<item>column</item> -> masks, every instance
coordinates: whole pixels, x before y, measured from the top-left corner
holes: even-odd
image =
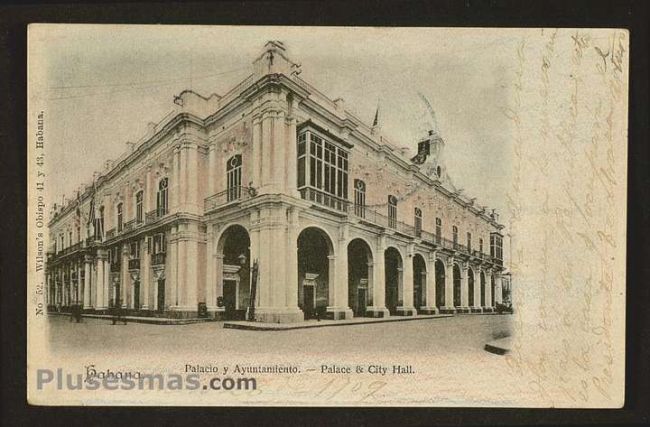
[[[178,145],[173,148],[172,175],[170,184],[171,196],[170,194],[171,207],[173,211],[178,211],[181,203],[180,193],[182,192],[180,184],[181,179],[180,174],[180,148]],[[154,189],[154,192],[158,189]]]
[[[473,271],[474,275],[474,303],[470,310],[473,312],[478,312],[478,313],[482,312],[481,306],[480,275],[480,266]]]
[[[215,280],[215,257],[216,245],[214,241],[215,238],[214,227],[209,224],[207,230],[207,237],[206,260],[207,260],[205,285],[206,305],[207,311],[210,313],[215,313],[217,306]]]
[[[461,269],[461,303],[460,312],[468,312],[469,310],[468,294],[469,288],[469,274],[468,267],[467,263],[463,263]]]
[[[426,259],[426,276],[424,285],[425,287],[425,305],[421,309],[422,314],[437,314],[438,312],[436,305],[435,269],[436,253],[434,250],[433,252],[429,253]]]
[[[373,305],[367,308],[367,315],[370,317],[376,317],[381,318],[391,315],[385,305],[385,236],[379,236],[376,249],[376,256],[373,263],[372,280]]]
[[[224,254],[214,254],[212,260],[214,271],[214,280],[211,284],[213,298],[212,302],[215,309],[215,312],[223,314],[225,311],[225,306],[218,306],[218,302],[219,298],[223,298],[223,278],[224,258]]]
[[[484,310],[489,312],[493,311],[492,300],[492,292],[491,288],[492,274],[492,269],[488,268],[486,271],[485,298],[485,305]]]
[[[299,194],[297,190],[297,144],[296,121],[295,117],[287,117],[286,122],[287,129],[286,136],[286,146],[287,150],[286,154],[285,193],[294,197],[299,198]],[[293,111],[295,107],[291,106],[289,111]],[[292,99],[290,102],[295,103]]]
[[[252,122],[252,177],[253,187],[259,188],[261,184],[262,150],[261,139],[261,123],[259,115],[254,115]],[[217,191],[221,191],[219,186]]]
[[[301,311],[298,307],[298,261],[297,250],[298,228],[298,222],[299,220],[297,208],[291,208],[289,211],[289,222],[286,235],[286,274],[287,278],[286,293],[286,305],[290,311]]]
[[[503,303],[502,294],[502,277],[500,272],[495,275],[495,303],[501,304]]]
[[[103,262],[103,273],[104,277],[103,284],[103,307],[108,307],[111,296],[112,283],[110,281],[110,264],[108,261],[107,257],[104,257]]]
[[[104,286],[105,275],[104,274],[104,259],[106,255],[104,251],[98,250],[96,260],[96,280],[94,280],[96,301],[95,302],[95,309],[100,310],[106,309],[107,307],[105,303],[104,292],[105,287]]]
[[[447,259],[445,266],[445,306],[440,309],[440,313],[456,313],[456,308],[454,307],[453,294],[453,269],[454,261],[453,256]]]
[[[182,267],[184,274],[184,280],[179,284],[182,296],[179,309],[192,313],[198,312],[198,279],[199,267],[198,248],[199,242],[193,237],[186,240],[182,241],[184,250],[183,257],[179,257],[179,267]],[[193,225],[192,235],[196,235],[195,224],[191,224]]]
[[[327,308],[328,313],[332,313],[334,320],[349,319],[353,317],[353,311],[349,308],[348,293],[348,265],[347,236],[348,234],[347,225],[343,225],[338,238],[336,242],[333,242],[335,246],[335,257],[331,260],[330,265],[334,267],[334,275],[330,272],[329,280],[330,294],[334,296],[333,300],[330,298],[330,307]]]
[[[214,141],[209,144],[208,159],[208,185],[207,189],[208,193],[208,198],[216,193],[215,187],[216,183],[215,181],[216,163],[216,144]]]
[[[287,239],[287,224],[279,225],[282,221],[286,221],[286,208],[269,208],[262,209],[259,215],[258,227],[251,234],[251,257],[259,256],[259,272],[257,292],[258,300],[255,311],[255,317],[256,321],[279,323],[297,322],[304,320],[304,314],[297,306],[297,296],[290,296],[287,287],[292,288],[296,285],[292,276],[297,275],[297,271],[289,271],[290,265],[298,262],[291,259],[298,254],[294,249],[296,244],[294,241],[289,247],[285,246]],[[280,262],[285,258],[290,258],[289,262]],[[252,217],[257,218],[258,214],[254,213]]]
[[[143,194],[143,221],[145,221],[146,215],[149,211],[153,210],[152,202],[153,194],[154,194],[152,180],[152,169],[151,165],[147,165],[146,169],[145,184]]]
[[[75,304],[82,305],[83,303],[84,295],[80,292],[85,292],[83,286],[84,282],[81,280],[82,263],[78,261],[76,262],[77,278],[75,294]],[[85,269],[84,272],[85,275]]]
[[[141,303],[141,309],[146,310],[150,309],[150,297],[151,275],[151,256],[146,244],[147,240],[145,239],[141,241],[141,247],[140,256],[141,262],[140,269],[140,273],[142,292],[143,297]]]
[[[176,227],[172,227],[172,230],[170,234],[170,258],[169,262],[170,272],[170,276],[165,283],[165,302],[169,305],[171,310],[176,310],[179,305],[179,285],[184,278],[183,271],[183,265],[178,261],[184,257],[184,244],[179,240],[180,228],[175,231]]]
[[[88,256],[84,256],[84,274],[83,287],[84,291],[83,306],[84,309],[92,309],[91,296],[91,265],[92,259]]]
[[[261,171],[261,187],[264,188],[266,193],[268,193],[272,178],[271,164],[272,160],[271,132],[273,119],[269,113],[263,113],[262,122],[261,126],[262,130],[261,139],[262,158],[261,160],[262,164]]]
[[[178,189],[179,197],[179,211],[186,211],[188,207],[187,205],[188,195],[188,186],[187,179],[188,175],[187,172],[188,146],[183,144],[179,149],[179,191]]]
[[[367,301],[369,306],[374,306],[374,286],[373,282],[374,276],[374,264],[372,260],[370,253],[367,264],[367,276],[368,280],[367,285]]]
[[[413,304],[414,298],[413,294],[414,288],[413,265],[413,255],[412,248],[408,248],[406,256],[403,265],[403,270],[401,274],[401,284],[398,284],[398,288],[402,290],[399,292],[398,301],[397,314],[405,316],[414,316],[418,313]]]
[[[201,211],[199,210],[198,199],[198,148],[196,143],[192,142],[187,143],[187,166],[186,170],[187,174],[187,199],[188,209],[190,212],[198,215]]]
[[[128,268],[129,254],[129,250],[128,245],[124,244],[121,249],[121,257],[120,280],[120,296],[119,296],[122,308],[127,308],[132,306],[131,280]]]
[[[271,145],[273,152],[273,159],[271,169],[273,176],[272,183],[273,181],[272,190],[275,193],[286,193],[286,189],[283,187],[286,180],[287,169],[285,147],[286,142],[284,137],[285,125],[284,111],[278,111],[273,120],[273,132]]]

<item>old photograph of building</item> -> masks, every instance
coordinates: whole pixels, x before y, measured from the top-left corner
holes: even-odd
[[[497,212],[481,194],[469,194],[455,184],[455,177],[472,171],[451,169],[444,159],[456,145],[442,136],[432,104],[424,93],[411,94],[412,101],[423,113],[423,126],[416,139],[393,141],[382,128],[390,98],[378,103],[370,122],[353,114],[344,98],[331,99],[310,83],[288,42],[259,40],[258,51],[241,74],[240,81],[221,95],[186,89],[169,97],[171,112],[160,121],[149,124],[146,134],[126,148],[118,159],[104,159],[103,167],[51,208],[47,260],[47,307],[52,313],[69,313],[76,309],[90,315],[108,315],[117,307],[125,316],[176,319],[250,320],[268,323],[291,323],[314,319],[344,320],[358,317],[379,318],[438,314],[493,313],[498,306],[511,309],[511,282],[506,251],[508,231]]]

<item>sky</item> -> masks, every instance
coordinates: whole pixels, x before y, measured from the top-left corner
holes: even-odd
[[[407,147],[415,154],[418,140],[431,124],[430,114],[417,93],[422,93],[434,108],[440,133],[446,142],[445,154],[448,171],[455,185],[479,204],[495,208],[504,215],[509,184],[512,143],[512,126],[502,111],[508,105],[513,84],[516,43],[522,36],[505,29],[274,27],[79,25],[46,25],[30,41],[30,55],[38,55],[41,89],[38,94],[46,110],[49,202],[60,201],[62,196],[72,197],[80,184],[92,182],[93,171],[100,170],[105,160],[116,158],[125,151],[127,141],[137,142],[146,132],[148,122],[159,122],[172,108],[173,96],[188,88],[205,95],[223,94],[253,71],[251,64],[268,40],[280,40],[284,43],[292,60],[303,65],[301,77],[332,99],[342,97],[359,118],[371,125],[378,104],[383,132],[395,145]]]

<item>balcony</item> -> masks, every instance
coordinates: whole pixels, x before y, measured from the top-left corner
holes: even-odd
[[[151,261],[152,265],[164,265],[165,263],[165,255],[167,255],[163,252],[161,253],[157,253],[152,255],[152,257]]]
[[[299,190],[302,199],[342,212],[347,212],[350,205],[349,201],[310,187],[304,187]]]
[[[155,222],[169,213],[167,209],[155,209],[150,211],[145,214],[145,219],[144,223],[146,224],[150,224]]]
[[[129,260],[128,261],[128,269],[131,270],[139,270],[140,268],[140,259],[131,259]]]
[[[122,232],[126,232],[130,231],[134,228],[135,222],[135,220],[130,220],[132,221],[129,221],[124,224]]]
[[[256,196],[255,189],[242,186],[234,187],[218,193],[205,199],[204,204],[204,212],[207,213],[214,210],[228,205],[238,203]]]
[[[109,230],[106,233],[106,239],[108,240],[114,238],[116,234],[116,229],[114,228]]]

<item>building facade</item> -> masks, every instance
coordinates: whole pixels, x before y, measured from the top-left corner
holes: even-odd
[[[503,254],[502,228],[496,215],[455,189],[444,164],[444,142],[434,130],[418,142],[418,154],[410,159],[383,135],[377,121],[371,127],[346,110],[343,99],[331,100],[298,76],[300,67],[289,58],[282,42],[268,42],[254,62],[250,75],[224,95],[205,97],[187,90],[174,98],[174,111],[157,124],[150,124],[148,133],[115,161],[107,161],[103,170],[95,174],[92,184],[81,187],[76,198],[52,209],[47,274],[49,310],[65,310],[78,303],[88,312],[103,313],[116,304],[139,316],[243,318],[250,312],[258,322],[296,322],[312,317],[342,319],[358,316],[416,315],[422,313],[490,312],[502,300]]]

